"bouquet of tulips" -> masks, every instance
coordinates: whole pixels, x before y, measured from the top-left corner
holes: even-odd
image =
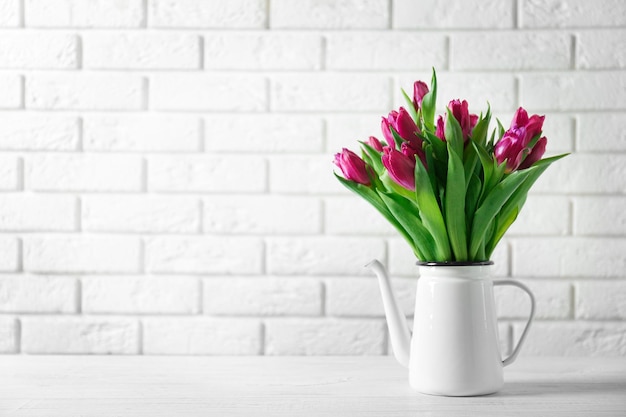
[[[491,113],[489,106],[485,114],[470,114],[467,101],[453,100],[448,103],[445,116],[435,117],[437,86],[436,74],[434,69],[430,88],[422,81],[415,81],[412,98],[403,90],[407,105],[381,119],[384,142],[372,136],[361,144],[361,157],[346,148],[335,156],[335,162],[343,176],[335,174],[340,182],[369,202],[395,227],[411,247],[416,257],[422,262],[477,262],[489,260],[496,246],[520,212],[530,188],[551,163],[566,155],[542,159],[548,140],[541,134],[544,116],[530,115],[520,106],[507,131],[498,120],[495,129],[488,135]]]

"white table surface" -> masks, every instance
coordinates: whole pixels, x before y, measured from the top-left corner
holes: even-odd
[[[45,356],[0,356],[0,416],[62,416],[66,417],[185,416],[444,416],[626,416],[626,359],[528,358],[522,358],[505,369],[505,387],[499,393],[487,396],[458,398],[423,395],[410,390],[406,370],[395,363],[392,357],[265,357]]]

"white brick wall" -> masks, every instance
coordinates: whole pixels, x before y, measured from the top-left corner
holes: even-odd
[[[452,98],[468,99],[472,112],[484,111],[488,100],[495,115],[507,124],[518,105],[544,115],[549,153],[572,152],[571,156],[551,167],[531,192],[526,207],[494,255],[496,276],[519,279],[535,291],[538,315],[522,355],[626,355],[626,65],[626,2],[619,0],[271,0],[0,0],[0,353],[225,354],[252,355],[389,354],[389,346],[376,281],[363,265],[375,256],[388,264],[403,311],[412,315],[416,281],[413,255],[396,233],[370,206],[345,190],[332,176],[332,154],[372,135],[380,136],[380,117],[403,103],[399,88],[410,91],[414,79],[429,80],[431,66],[438,70],[440,109]],[[499,287],[495,292],[503,350],[508,351],[523,329],[529,301],[519,290]]]

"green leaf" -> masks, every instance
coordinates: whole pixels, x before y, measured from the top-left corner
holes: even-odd
[[[498,138],[502,138],[506,130],[505,129],[501,123],[499,119],[496,118],[497,123],[498,127]]]
[[[376,173],[380,176],[385,170],[384,166],[383,166],[381,157],[381,153],[368,144],[364,142],[360,142],[363,150],[364,157],[367,156],[369,160],[367,161],[370,166],[372,166]]]
[[[475,260],[481,246],[484,247],[487,230],[490,226],[495,217],[509,198],[530,174],[532,171],[532,167],[526,170],[514,172],[501,181],[491,190],[487,194],[483,196],[483,200],[476,212],[472,224],[469,256],[471,260]]]
[[[420,135],[420,138],[431,145],[432,145],[435,158],[436,159],[443,162],[447,165],[447,147],[445,142],[429,131],[424,131],[424,135]]]
[[[435,69],[433,67],[430,91],[423,96],[421,105],[422,109],[422,115],[424,123],[428,130],[435,131],[435,125],[434,123],[436,107],[437,91],[437,82]]]
[[[413,102],[412,98],[410,98],[403,88],[401,90],[402,94],[407,104],[408,110],[413,119],[418,126],[420,125],[418,116],[417,111]]]
[[[484,117],[481,117],[472,131],[471,138],[477,143],[483,146],[486,144],[486,140],[488,132],[488,128],[490,123],[491,115],[490,107],[489,105],[487,111]]]
[[[466,188],[468,188],[473,175],[475,174],[479,158],[475,147],[473,145],[465,147],[463,155],[463,165],[464,165]],[[470,141],[472,140],[470,137]]]
[[[464,139],[462,129],[459,123],[454,116],[449,108],[447,108],[447,112],[445,126],[445,135],[446,141],[448,145],[448,154],[452,150],[461,158],[463,157]]]
[[[407,232],[412,241],[412,247],[417,257],[421,260],[433,259],[435,246],[434,239],[422,223],[420,219],[417,215],[417,207],[412,203],[394,194],[380,193],[380,196],[395,218]]]
[[[416,189],[416,200],[423,223],[433,237],[436,245],[436,255],[434,261],[449,261],[451,258],[451,251],[445,224],[442,213],[430,181],[429,175],[422,163],[416,163],[415,175]]]
[[[447,230],[449,239],[454,255],[454,260],[459,261],[468,261],[465,209],[466,194],[465,179],[465,173],[462,160],[456,152],[452,150],[453,144],[448,141],[449,155],[448,173],[445,200],[445,211]]]
[[[466,223],[467,233],[470,234],[470,227],[472,223],[478,203],[482,189],[482,183],[479,177],[474,173],[470,179],[466,194],[465,210],[466,212]]]
[[[490,256],[492,252],[513,222],[514,222],[522,208],[526,200],[527,195],[531,188],[538,179],[552,163],[568,155],[567,153],[537,161],[533,166],[520,172],[530,171],[528,176],[509,198],[502,207],[498,216],[495,234],[487,246],[487,255]]]
[[[394,126],[389,126],[390,131],[393,137],[395,144],[395,149],[401,149],[401,146],[405,141],[393,127]],[[389,146],[394,147],[390,143]]]

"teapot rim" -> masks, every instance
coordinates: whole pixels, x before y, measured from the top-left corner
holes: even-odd
[[[445,261],[441,262],[431,261],[417,261],[415,265],[422,266],[432,267],[437,266],[445,267],[476,266],[485,266],[494,265],[494,261],[488,260],[486,261]]]

